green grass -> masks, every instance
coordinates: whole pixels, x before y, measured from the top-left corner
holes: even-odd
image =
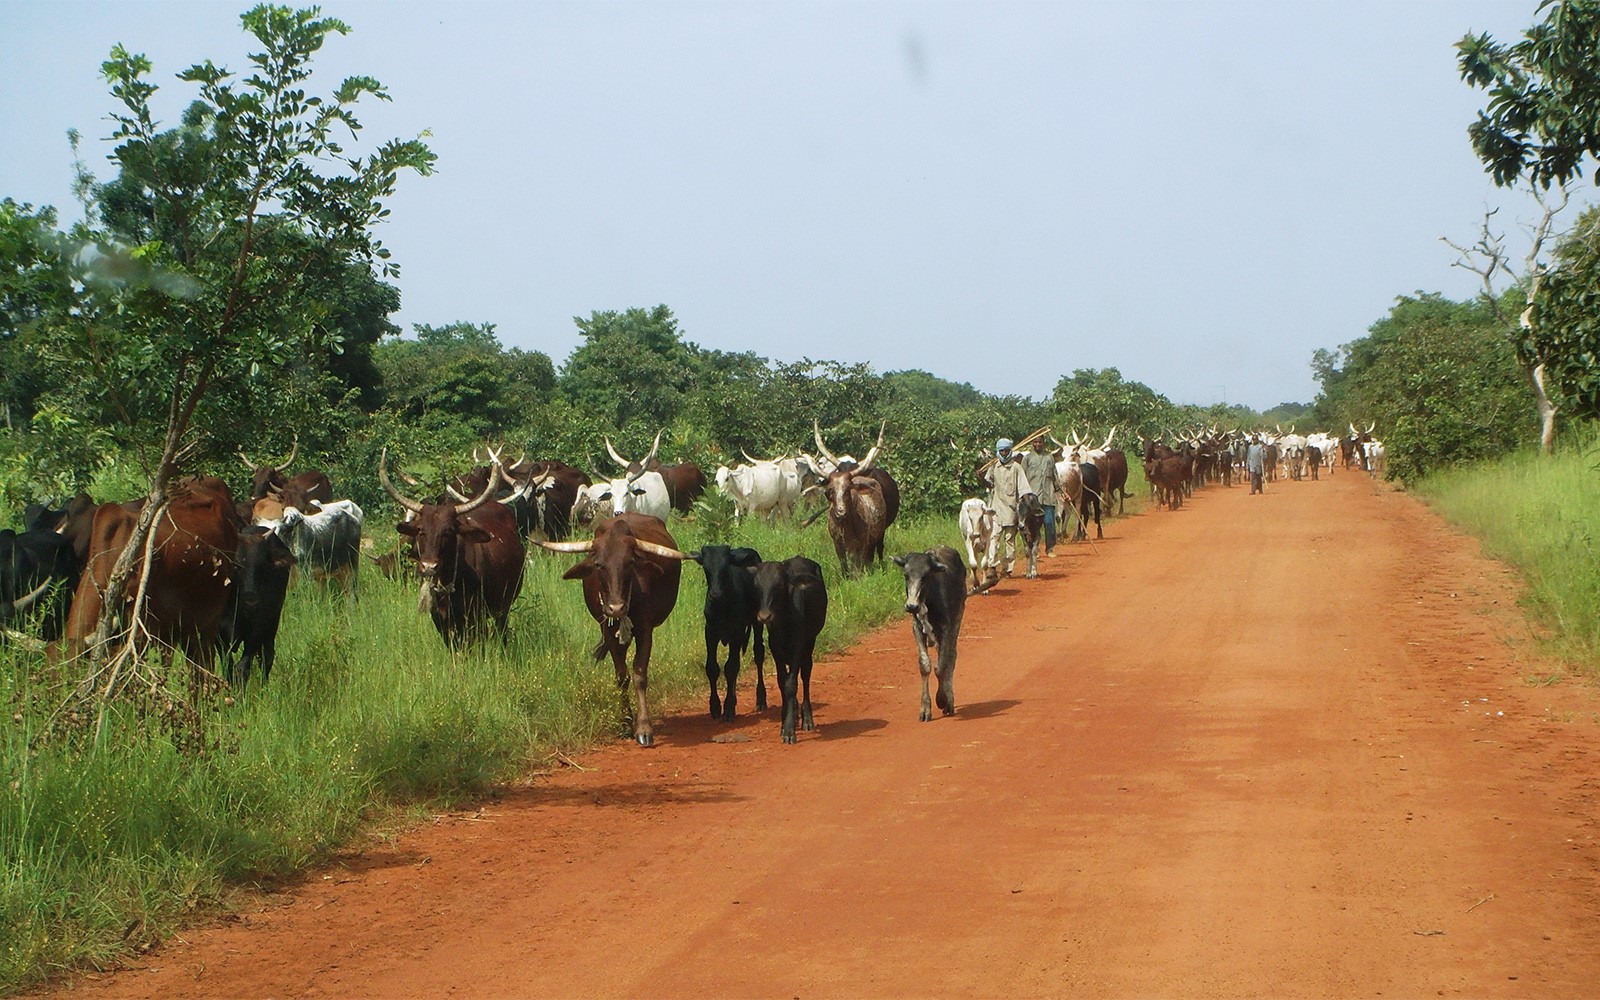
[[[1600,678],[1600,561],[1597,557],[1595,532],[1600,531],[1600,472],[1596,471],[1596,438],[1591,436],[1551,458],[1528,452],[1431,476],[1414,487],[1445,518],[1481,539],[1485,552],[1517,568],[1527,583],[1526,607],[1544,632],[1547,654],[1567,663],[1575,672]]]
[[[43,736],[44,720],[62,699],[58,680],[40,655],[0,646],[0,695],[7,707],[0,760],[0,993],[11,992],[63,969],[106,965],[121,951],[163,938],[196,911],[217,905],[230,886],[273,879],[314,865],[374,823],[391,823],[406,809],[467,801],[563,752],[626,734],[627,721],[610,664],[589,659],[597,634],[576,584],[559,578],[577,557],[533,552],[510,638],[452,655],[417,608],[416,592],[365,568],[358,607],[304,584],[289,594],[273,676],[204,708],[205,750],[182,749],[164,729],[127,711],[114,715],[97,743],[84,730],[69,738]],[[756,547],[769,559],[804,553],[824,566],[831,602],[821,649],[841,649],[862,632],[902,616],[903,580],[891,563],[854,580],[841,580],[824,523],[802,530],[749,523],[725,530],[729,541]],[[686,565],[677,609],[657,635],[650,687],[653,710],[703,704],[702,574]],[[898,524],[889,532],[890,553],[957,542],[953,516]],[[670,525],[682,548],[710,542],[722,521],[709,509],[702,518]],[[392,527],[378,523],[379,550],[394,546]]]

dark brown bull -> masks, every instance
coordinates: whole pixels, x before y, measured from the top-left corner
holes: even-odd
[[[307,470],[289,478],[283,471],[293,462],[298,450],[298,438],[296,434],[289,457],[273,465],[262,465],[252,462],[241,449],[236,452],[252,473],[252,502],[263,499],[271,493],[286,506],[294,506],[302,510],[310,509],[309,500],[330,503],[334,500],[330,478],[321,470]]]
[[[564,579],[581,579],[587,609],[599,625],[601,637],[593,655],[597,661],[609,652],[613,662],[618,688],[632,685],[634,734],[641,747],[653,745],[653,733],[646,696],[649,664],[654,629],[666,620],[678,598],[682,561],[692,557],[681,551],[659,517],[627,512],[598,523],[593,540],[539,543],[545,550],[587,554],[586,558],[566,571]],[[631,674],[626,663],[629,644],[635,645]]]
[[[383,488],[414,517],[397,525],[397,532],[410,538],[422,582],[419,610],[427,610],[438,632],[447,644],[457,649],[479,640],[488,617],[503,639],[507,634],[509,611],[522,586],[526,550],[509,507],[490,498],[500,481],[497,475],[475,499],[462,503],[425,504],[400,494],[388,478],[385,448],[380,455],[379,476]]]
[[[505,474],[495,491],[495,498],[507,503],[512,509],[519,532],[523,538],[543,536],[545,540],[563,540],[571,533],[571,512],[580,488],[591,483],[590,475],[558,460],[519,460],[505,469]],[[492,467],[485,464],[455,479],[447,488],[459,501],[477,495],[488,484]],[[524,487],[522,497],[512,497],[517,488],[534,481],[540,482],[537,487]]]
[[[142,626],[153,640],[181,649],[192,665],[209,668],[214,659],[220,622],[227,600],[239,540],[232,497],[221,480],[209,477],[193,477],[173,484],[169,501],[152,526],[152,558],[141,619]],[[69,655],[80,653],[97,626],[113,566],[129,540],[145,501],[121,504],[104,504],[97,508],[92,522],[88,562],[79,582],[68,620],[66,646]],[[142,555],[136,560],[125,598],[129,611],[135,600],[143,564]]]
[[[1101,467],[1102,496],[1108,506],[1114,498],[1117,503],[1119,517],[1125,513],[1126,487],[1129,472],[1126,454],[1120,448],[1109,448],[1097,464]]]
[[[828,476],[822,488],[827,504],[828,526],[842,570],[847,575],[865,568],[883,555],[885,533],[888,523],[886,498],[879,480],[868,475],[880,449],[876,444],[861,463],[843,465],[827,450],[818,432],[817,441],[820,451],[837,466]]]
[[[24,529],[29,530],[37,529],[53,531],[65,537],[71,545],[80,573],[87,563],[93,518],[97,505],[87,493],[80,492],[59,509],[52,509],[42,504],[29,504],[24,513]]]

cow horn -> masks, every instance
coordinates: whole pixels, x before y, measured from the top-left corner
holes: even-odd
[[[470,502],[470,499],[456,490],[447,479],[444,485],[445,491],[456,500],[462,502]]]
[[[496,461],[492,466],[488,481],[483,490],[476,499],[454,505],[454,511],[458,516],[466,514],[484,505],[491,497],[499,485],[503,471]]]
[[[886,428],[886,419],[880,425],[880,430],[877,441],[869,451],[866,457],[859,465],[859,470],[864,471],[872,467],[874,462],[882,447],[885,428]]]
[[[415,513],[420,513],[422,509],[422,504],[401,494],[393,485],[388,475],[386,467],[386,445],[380,452],[379,478],[381,485],[404,508]]]
[[[824,443],[820,431],[820,425],[815,417],[813,423],[815,441],[821,454],[836,466],[839,465],[839,461],[835,455],[830,451]]]
[[[1375,421],[1369,423],[1366,433],[1370,435],[1375,429]]]
[[[594,541],[590,540],[566,542],[536,541],[535,544],[548,551],[568,553],[587,553],[593,551]]]
[[[652,460],[656,458],[662,436],[664,432],[664,428],[657,431],[651,450],[640,462],[641,467],[647,467]]]
[[[1100,447],[1099,450],[1104,451],[1109,448],[1116,432],[1116,426],[1114,425],[1104,442]]]
[[[483,464],[483,460],[481,456],[479,447],[475,446],[472,454],[474,463],[475,465],[479,465]]]
[[[249,470],[254,471],[258,468],[258,465],[250,460],[240,447],[237,452],[237,453]],[[1352,425],[1352,433],[1354,429]]]
[[[620,455],[606,436],[604,442],[607,450],[611,457],[621,468],[625,469],[632,463]]]
[[[292,464],[298,452],[298,433],[293,434],[292,445],[290,454],[276,467],[280,469],[285,469]]]
[[[397,472],[401,478],[411,486],[421,486],[420,482],[413,476],[409,474],[402,469],[398,469]]]
[[[760,460],[753,458],[745,449],[741,448],[741,455],[745,458],[747,462],[751,463],[752,465],[760,463]]]
[[[663,558],[682,561],[693,558],[689,554],[671,547],[635,538],[635,546],[643,552]]]
[[[20,612],[25,610],[35,602],[50,586],[53,580],[47,579],[36,588],[28,594],[12,602],[14,610]]]

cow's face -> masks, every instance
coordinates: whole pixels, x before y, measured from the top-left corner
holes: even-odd
[[[926,614],[927,609],[923,594],[925,582],[933,575],[947,571],[947,567],[927,552],[917,552],[891,558],[902,569],[906,584],[905,610],[910,614],[920,616]]]
[[[732,575],[737,572],[744,572],[745,568],[756,566],[760,561],[759,555],[755,550],[747,548],[734,548],[724,545],[709,545],[692,554],[692,558],[703,567],[707,584],[707,596],[710,601],[722,600],[732,584]]]
[[[772,625],[788,600],[788,579],[785,565],[780,562],[762,562],[753,570],[752,577],[757,599],[757,622],[764,625]]]
[[[236,584],[240,604],[250,608],[258,607],[264,596],[278,589],[286,582],[289,570],[295,561],[294,556],[276,532],[261,526],[248,526],[241,531],[236,552]]]
[[[397,524],[397,532],[411,538],[416,554],[419,574],[436,588],[447,586],[453,582],[462,546],[487,541],[492,537],[486,529],[466,522],[456,513],[452,504],[430,504],[423,506],[414,519]]]

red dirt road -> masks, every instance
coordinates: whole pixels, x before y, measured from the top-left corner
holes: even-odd
[[[1594,997],[1600,994],[1599,699],[1577,681],[1539,687],[1506,639],[1526,638],[1511,576],[1406,496],[1347,473],[1330,481],[1274,484],[1264,497],[1212,487],[1183,509],[1117,521],[1097,548],[1065,547],[1040,581],[1015,581],[969,603],[956,679],[959,716],[919,724],[917,672],[908,626],[901,622],[815,669],[817,733],[780,744],[775,710],[722,727],[693,706],[662,714],[655,749],[609,745],[484,807],[355,855],[218,927],[195,932],[140,960],[143,968],[74,984],[95,996],[995,997],[1000,996]],[[748,742],[710,742],[731,731]]]

